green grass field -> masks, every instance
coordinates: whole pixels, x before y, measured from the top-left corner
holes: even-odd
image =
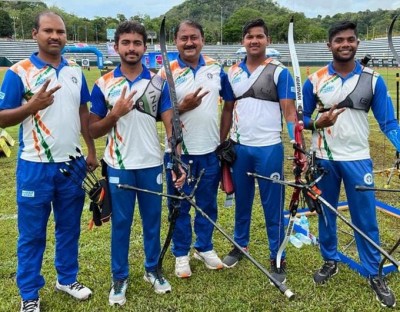
[[[172,285],[172,293],[165,295],[157,295],[143,279],[143,250],[140,217],[135,211],[135,222],[131,236],[129,285],[126,304],[122,309],[126,311],[281,311],[384,311],[374,297],[366,280],[343,264],[339,266],[340,273],[326,285],[316,287],[312,280],[312,274],[322,263],[318,248],[313,246],[304,246],[300,250],[289,244],[287,250],[288,272],[288,286],[297,295],[293,301],[288,301],[249,260],[243,260],[233,269],[226,269],[216,272],[206,269],[202,263],[194,259],[191,260],[193,276],[185,281],[174,276],[174,258],[168,251],[164,263],[165,275]],[[41,299],[42,311],[74,311],[114,311],[119,308],[108,307],[108,295],[111,281],[110,264],[110,223],[89,231],[87,225],[91,215],[86,206],[82,220],[79,280],[93,289],[93,297],[86,302],[78,302],[54,290],[55,272],[53,263],[54,247],[54,224],[51,218],[48,227],[48,241],[43,263],[42,271],[47,283],[41,291]],[[15,280],[16,264],[16,247],[17,235],[15,189],[15,167],[18,144],[12,148],[11,158],[0,157],[0,311],[18,311],[20,300]],[[258,195],[254,202],[250,249],[253,257],[269,270],[269,255],[264,222]],[[371,117],[371,151],[376,171],[391,167],[395,157],[394,150],[378,129],[377,125]],[[383,247],[388,250],[399,239],[400,227],[399,219],[378,211]],[[219,223],[229,234],[233,229],[234,208],[223,208],[224,194],[219,193]],[[214,236],[215,248],[222,258],[231,248],[229,241],[216,231]],[[395,69],[380,69],[381,74],[387,82],[395,103]],[[349,227],[339,221],[340,247],[343,249],[353,238],[344,232],[351,232]],[[400,301],[400,274],[392,273],[387,276],[389,284]],[[396,207],[400,206],[397,193],[377,193],[380,200]],[[85,72],[90,88],[101,73],[96,69]],[[163,243],[168,228],[166,204],[164,200],[162,239]],[[385,183],[387,170],[382,174],[376,174],[376,185],[382,187]],[[391,183],[392,188],[400,188],[399,172],[395,173]],[[310,216],[311,232],[317,233],[317,221],[315,216]],[[96,141],[99,159],[104,147],[104,139]],[[18,126],[7,129],[14,139],[18,138]],[[286,161],[287,178],[292,179],[291,161]],[[354,244],[347,248],[346,253],[356,257]],[[287,206],[293,189],[286,189]],[[293,152],[290,146],[286,145],[286,156],[291,156]],[[394,257],[400,260],[400,251],[395,251]],[[4,69],[0,69],[0,84],[4,73]],[[344,216],[348,217],[348,211],[343,211]],[[308,69],[302,68],[304,76]],[[316,68],[308,68],[311,73]],[[288,142],[286,135],[283,139]]]

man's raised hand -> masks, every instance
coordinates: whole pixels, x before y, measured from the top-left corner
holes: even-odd
[[[206,96],[209,92],[210,91],[206,91],[200,94],[201,89],[202,91],[202,86],[195,91],[195,92],[187,94],[182,101],[179,106],[179,112],[182,113],[189,111],[194,109],[200,105],[204,96]]]
[[[54,93],[61,88],[61,85],[58,85],[52,88],[47,91],[47,89],[51,81],[50,79],[45,81],[45,82],[38,92],[33,95],[28,102],[30,113],[35,114],[40,110],[42,110],[46,108],[54,103]]]
[[[119,119],[120,118],[128,113],[133,109],[134,105],[133,97],[137,92],[138,91],[134,90],[126,97],[127,86],[124,86],[120,97],[117,101],[112,109],[111,114],[112,114]]]
[[[316,128],[323,128],[331,126],[335,124],[338,117],[338,116],[346,110],[346,108],[341,108],[337,109],[337,104],[331,107],[329,111],[323,113],[318,119],[316,123]]]

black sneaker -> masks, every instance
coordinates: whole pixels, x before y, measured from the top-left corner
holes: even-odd
[[[389,287],[387,286],[386,281],[378,276],[374,276],[376,277],[370,277],[369,279],[369,283],[376,295],[376,299],[380,302],[383,307],[395,307],[396,303],[395,297],[393,293]]]
[[[234,247],[228,254],[228,255],[224,257],[223,261],[222,261],[225,267],[230,268],[234,267],[243,257],[244,256],[242,252],[236,247]],[[248,250],[248,248],[247,247],[243,247],[242,249],[247,252]]]
[[[325,262],[321,268],[315,273],[313,277],[316,284],[323,284],[328,281],[329,278],[337,274],[338,272],[338,268],[337,263],[336,261],[328,260],[330,261],[325,261]]]
[[[27,300],[22,300],[21,303],[21,307],[20,312],[40,312],[40,299],[38,298],[39,299]]]
[[[276,260],[271,260],[270,269],[272,277],[273,277],[278,281],[281,283],[285,283],[286,281],[286,260],[282,258],[280,268],[278,269],[276,264]]]

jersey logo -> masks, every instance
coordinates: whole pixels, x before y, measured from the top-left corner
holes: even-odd
[[[370,185],[374,184],[373,183],[373,177],[371,173],[368,173],[364,175],[364,180],[365,184]]]
[[[334,86],[326,86],[320,90],[320,93],[323,94],[331,92],[334,90]]]
[[[34,198],[35,196],[35,192],[33,191],[22,190],[22,192],[21,196],[23,197]]]
[[[109,183],[112,184],[117,184],[121,183],[118,181],[120,181],[119,177],[115,177],[111,176],[109,178]]]
[[[281,176],[279,172],[273,172],[275,173],[271,173],[270,178],[273,179],[280,180],[281,178]]]

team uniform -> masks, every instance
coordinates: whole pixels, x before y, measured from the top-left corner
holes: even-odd
[[[306,125],[310,123],[310,118],[316,108],[318,112],[316,121],[322,112],[328,110],[334,105],[340,103],[339,106],[349,107],[339,115],[336,122],[333,126],[313,131],[312,142],[312,148],[316,153],[317,160],[328,172],[318,184],[323,196],[335,209],[338,203],[341,181],[343,180],[346,192],[352,223],[379,245],[379,232],[376,217],[375,197],[373,192],[359,192],[355,190],[355,185],[374,186],[373,165],[370,156],[368,140],[369,133],[368,112],[371,109],[381,129],[399,151],[400,149],[399,128],[394,117],[393,106],[386,87],[381,76],[369,68],[364,68],[357,62],[354,70],[346,77],[341,77],[334,69],[331,63],[310,76],[304,85],[303,91],[304,97],[304,117]],[[319,238],[321,253],[325,261],[340,261],[337,249],[337,237],[336,214],[325,208],[323,212],[327,222],[323,217],[319,217]],[[380,259],[380,253],[355,231],[355,238],[361,263],[370,276],[377,276]]]
[[[104,157],[108,170],[108,181],[110,190],[112,209],[111,266],[114,281],[128,279],[129,267],[128,258],[130,237],[136,199],[137,196],[143,227],[143,234],[145,257],[144,265],[147,272],[155,272],[160,252],[161,196],[138,191],[129,191],[117,188],[117,184],[126,184],[136,187],[157,192],[162,192],[162,153],[157,131],[156,120],[162,113],[172,108],[169,98],[168,88],[161,77],[155,75],[143,66],[143,71],[134,81],[130,81],[122,74],[120,66],[97,80],[93,88],[91,113],[103,118],[107,115],[121,95],[123,88],[127,86],[127,95],[133,90],[138,90],[133,99],[135,104],[133,110],[119,119],[117,123],[108,134]]]
[[[233,101],[233,95],[225,73],[218,62],[201,54],[197,68],[188,67],[179,57],[170,64],[175,84],[178,103],[182,101],[187,94],[195,92],[199,87],[203,88],[202,92],[209,91],[198,107],[179,116],[182,126],[183,137],[181,158],[184,163],[194,162],[191,167],[193,176],[198,177],[201,170],[206,169],[195,193],[196,204],[215,222],[217,218],[217,195],[220,176],[220,170],[219,161],[215,152],[216,148],[219,144],[219,119],[218,105],[220,96],[227,101]],[[175,257],[187,256],[190,250],[192,241],[192,231],[190,211],[190,204],[186,201],[182,201],[174,230],[172,251]],[[193,247],[200,252],[205,252],[213,250],[212,238],[214,226],[196,211],[194,222],[194,230],[197,237]],[[167,181],[168,191],[171,195],[174,191],[170,172],[167,172]],[[182,190],[187,194],[191,193],[195,182],[183,186]],[[170,155],[167,149],[164,159],[166,167],[170,159]],[[161,68],[160,75],[165,78],[165,71]]]
[[[237,101],[234,107],[232,125],[230,133],[230,139],[235,142],[236,159],[232,167],[232,177],[234,182],[236,206],[235,215],[234,240],[243,248],[248,246],[250,238],[250,228],[252,207],[255,191],[254,178],[248,176],[246,172],[253,172],[265,176],[283,179],[283,164],[284,160],[282,139],[281,141],[282,123],[281,110],[279,100],[286,99],[295,99],[293,80],[288,70],[279,61],[268,59],[250,74],[245,61],[231,67],[228,72],[228,77]],[[284,189],[282,185],[259,179],[258,182],[265,219],[270,251],[270,258],[275,260],[280,245],[284,237],[284,218],[283,214],[284,200]]]
[[[59,173],[61,168],[65,169],[64,161],[69,161],[69,155],[77,156],[76,147],[80,148],[80,134],[81,128],[79,110],[81,105],[86,105],[90,98],[86,82],[80,67],[75,63],[63,58],[57,69],[44,62],[34,53],[30,58],[16,63],[6,72],[0,94],[0,110],[16,108],[26,104],[31,97],[40,90],[46,81],[50,80],[49,89],[59,84],[63,86],[54,94],[54,103],[46,108],[27,118],[20,124],[19,141],[20,148],[18,156],[16,180],[17,187],[18,223],[19,236],[17,250],[18,261],[17,282],[22,300],[30,300],[39,298],[39,290],[46,284],[40,270],[46,243],[46,231],[48,219],[52,208],[54,213],[56,242],[55,260],[58,282],[63,285],[75,283],[78,272],[78,242],[80,234],[80,222],[85,194],[79,185],[83,180],[77,176],[75,182]]]

